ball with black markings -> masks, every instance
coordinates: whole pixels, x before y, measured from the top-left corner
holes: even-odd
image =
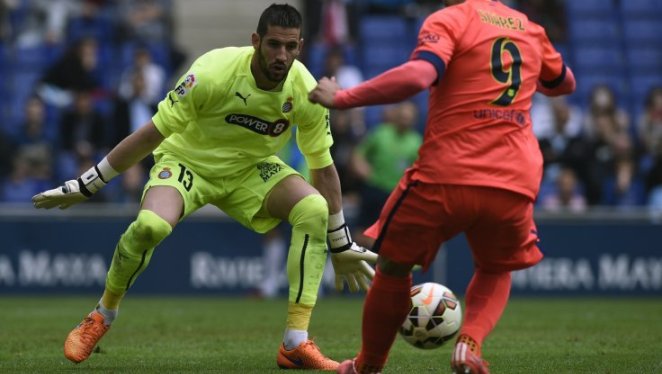
[[[452,291],[445,286],[437,283],[428,282],[411,287],[411,303],[409,312],[399,331],[403,339],[415,347],[423,349],[431,349],[439,347],[456,335],[460,328],[462,321],[462,309],[459,301]]]

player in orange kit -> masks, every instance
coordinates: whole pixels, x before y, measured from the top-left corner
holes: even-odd
[[[434,259],[441,244],[463,231],[469,242],[474,262],[474,273],[466,291],[464,323],[460,331],[451,360],[451,369],[456,373],[489,373],[487,362],[481,358],[481,344],[499,320],[507,303],[511,286],[511,271],[535,265],[544,257],[537,246],[538,238],[533,216],[533,208],[542,175],[542,159],[537,140],[532,131],[530,115],[531,99],[536,91],[549,95],[569,94],[575,90],[574,76],[550,42],[543,28],[527,19],[525,15],[495,0],[447,1],[445,8],[432,14],[425,21],[418,36],[418,43],[409,61],[349,90],[340,90],[333,79],[323,78],[309,96],[310,100],[331,108],[343,108],[397,102],[430,88],[429,111],[423,141],[417,161],[404,175],[384,206],[379,219],[366,233],[376,238],[375,250],[379,252],[377,271],[364,305],[361,350],[355,359],[342,362],[338,373],[379,373],[383,368],[399,327],[408,313],[412,265],[419,264],[427,268]]]

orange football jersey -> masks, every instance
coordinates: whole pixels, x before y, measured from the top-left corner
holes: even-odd
[[[428,60],[436,66],[442,79],[430,89],[428,120],[426,124],[424,142],[419,152],[419,158],[414,165],[413,179],[431,183],[490,186],[514,191],[536,199],[542,175],[542,159],[537,140],[533,133],[529,111],[538,80],[551,84],[562,81],[565,74],[563,59],[550,42],[543,28],[528,19],[525,15],[494,0],[468,0],[464,3],[445,8],[430,15],[425,21],[419,33],[418,44],[410,58]]]

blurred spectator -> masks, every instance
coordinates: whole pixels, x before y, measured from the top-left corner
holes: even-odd
[[[82,0],[78,6],[78,13],[72,14],[67,25],[67,40],[74,41],[86,37],[90,37],[96,39],[99,43],[103,44],[112,42],[115,35],[114,26],[108,16],[113,10],[110,6],[111,0]]]
[[[5,6],[10,13],[10,18],[15,21],[6,27],[12,27],[10,31],[11,39],[17,47],[27,48],[49,44],[58,44],[64,41],[66,25],[71,14],[78,12],[80,0],[3,0]]]
[[[118,143],[131,133],[135,131],[145,123],[150,120],[156,111],[158,102],[152,102],[146,92],[147,88],[145,76],[141,70],[132,70],[130,75],[125,78],[129,87],[125,88],[125,92],[117,97],[114,104],[113,121],[113,145]]]
[[[582,177],[587,190],[586,193],[589,204],[621,205],[634,204],[636,200],[634,180],[636,170],[635,149],[629,126],[629,117],[625,111],[618,106],[614,92],[608,85],[598,85],[592,91],[589,102],[589,107],[585,122],[585,133],[590,144]]]
[[[335,77],[338,84],[344,89],[353,87],[364,81],[364,77],[360,69],[356,66],[347,63],[344,56],[344,51],[343,47],[335,47],[329,49],[325,58],[325,65],[324,76],[331,77]]]
[[[114,146],[145,123],[151,119],[157,109],[156,104],[148,102],[146,92],[145,75],[141,70],[132,69],[129,76],[125,77],[126,81],[130,84],[130,88],[125,88],[125,95],[119,95],[114,103],[111,133],[112,144],[107,144]],[[113,186],[107,194],[112,201],[124,203],[139,202],[141,197],[144,184],[147,178],[147,174],[153,164],[153,159],[149,156],[124,172],[121,177],[121,184]]]
[[[12,159],[14,156],[15,148],[13,143],[8,135],[0,128],[0,180],[4,179],[8,175],[11,170],[12,166]]]
[[[162,67],[152,61],[152,57],[148,48],[144,47],[138,47],[134,52],[132,66],[126,69],[122,74],[118,91],[120,97],[126,101],[134,100],[139,97],[141,101],[148,105],[156,105],[159,101],[163,99],[166,80],[166,72]],[[140,75],[140,84],[136,86],[137,75]]]
[[[173,27],[173,21],[170,10],[172,9],[172,0],[117,0],[119,25],[118,26],[118,42],[125,46],[136,43],[151,47],[153,59],[163,66],[167,72],[177,71],[186,59],[185,53],[180,50],[174,43]]]
[[[517,8],[529,17],[533,21],[544,27],[550,40],[555,43],[564,42],[567,40],[567,32],[565,4],[565,0],[516,0]]]
[[[322,7],[322,38],[325,44],[332,46],[337,46],[347,43],[349,39],[349,24],[347,11],[345,2],[341,0],[324,0]]]
[[[387,121],[378,125],[368,133],[358,146],[354,154],[353,163],[354,169],[360,179],[365,181],[361,191],[360,209],[358,221],[355,227],[355,239],[357,243],[368,247],[372,246],[373,240],[363,235],[362,231],[376,221],[382,208],[390,193],[403,175],[405,170],[412,165],[418,155],[418,150],[422,141],[422,136],[414,129],[418,119],[418,108],[413,102],[407,101],[388,108],[391,113],[386,114]]]
[[[98,155],[106,150],[103,148],[106,147],[105,140],[106,130],[104,118],[99,111],[95,109],[92,98],[89,92],[83,90],[76,93],[73,107],[64,113],[61,120],[60,129],[61,148],[62,152],[60,166],[64,169],[60,171],[64,179],[73,175],[79,175],[79,170],[82,164],[94,163]]]
[[[50,186],[50,167],[49,156],[44,147],[38,146],[25,146],[20,149],[12,160],[12,169],[10,174],[4,181],[0,187],[0,201],[14,203],[29,203],[34,195],[42,191]]]
[[[616,131],[629,131],[630,120],[627,112],[620,107],[618,105],[614,91],[607,85],[601,84],[594,87],[591,92],[589,99],[589,107],[585,117],[584,130],[589,137],[594,136],[597,129],[595,122],[596,118],[602,115],[609,116],[614,123]]]
[[[584,183],[587,189],[587,197],[589,204],[620,205],[636,204],[637,199],[635,185],[633,184],[636,170],[633,143],[627,128],[623,128],[616,117],[607,113],[598,113],[592,117],[591,122],[593,126],[592,135],[588,140],[588,147],[583,170]]]
[[[582,192],[575,173],[573,169],[569,167],[561,167],[555,178],[555,185],[553,191],[542,197],[541,207],[547,211],[580,213],[585,211],[587,207],[587,202]]]
[[[363,125],[356,126],[352,123],[352,119],[348,110],[334,110],[330,111],[330,125],[334,140],[334,143],[331,149],[331,154],[338,173],[342,188],[344,202],[356,204],[358,201],[358,193],[360,181],[358,179],[352,168],[352,156],[355,149],[361,138]]]
[[[583,140],[581,136],[582,124],[582,117],[581,110],[574,106],[569,105],[565,96],[549,98],[546,102],[549,108],[549,125],[544,128],[537,123],[535,125],[538,129],[537,134],[544,162],[544,182],[552,182],[556,181],[561,164],[566,163],[572,164],[581,161],[582,154],[580,154]]]
[[[120,41],[131,41],[167,43],[172,39],[172,21],[168,11],[172,5],[170,0],[118,0],[118,19],[120,20],[119,31],[119,35]]]
[[[325,69],[323,75],[329,77],[335,77],[341,88],[351,88],[361,83],[364,79],[361,70],[356,66],[346,63],[344,55],[344,49],[340,46],[329,49],[325,57],[324,65]],[[353,108],[346,111],[348,112],[350,122],[357,135],[362,136],[365,131],[365,123],[364,108]]]
[[[338,46],[356,41],[357,29],[359,19],[358,4],[359,2],[351,0],[309,0],[302,3],[304,18],[307,20],[304,31],[304,40],[315,42],[320,42],[329,47]]]
[[[92,38],[83,38],[72,46],[69,49],[60,60],[47,70],[42,80],[42,84],[39,89],[39,93],[46,103],[54,105],[58,107],[64,107],[70,105],[73,101],[73,97],[74,91],[79,91],[83,90],[97,94],[101,94],[101,88],[99,83],[95,76],[98,65],[98,46],[96,40]]]
[[[35,144],[45,144],[50,146],[55,143],[56,132],[46,128],[46,109],[42,100],[37,96],[33,96],[29,98],[25,104],[25,120],[18,132],[15,142],[19,146]]]
[[[655,87],[649,93],[646,100],[644,112],[638,122],[638,129],[639,137],[644,149],[645,153],[644,157],[647,163],[645,180],[647,197],[647,204],[656,210],[662,212],[662,87]]]
[[[654,87],[649,93],[646,99],[644,111],[638,121],[638,131],[639,139],[644,148],[645,153],[652,155],[662,154],[662,87]]]

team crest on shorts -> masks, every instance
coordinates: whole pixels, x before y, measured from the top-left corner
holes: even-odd
[[[172,175],[170,168],[166,167],[164,167],[162,171],[159,172],[158,177],[160,179],[167,179],[171,177]]]
[[[288,97],[287,101],[282,105],[282,111],[283,113],[287,113],[291,111],[293,109],[293,105],[292,102],[293,98],[292,97]]]

